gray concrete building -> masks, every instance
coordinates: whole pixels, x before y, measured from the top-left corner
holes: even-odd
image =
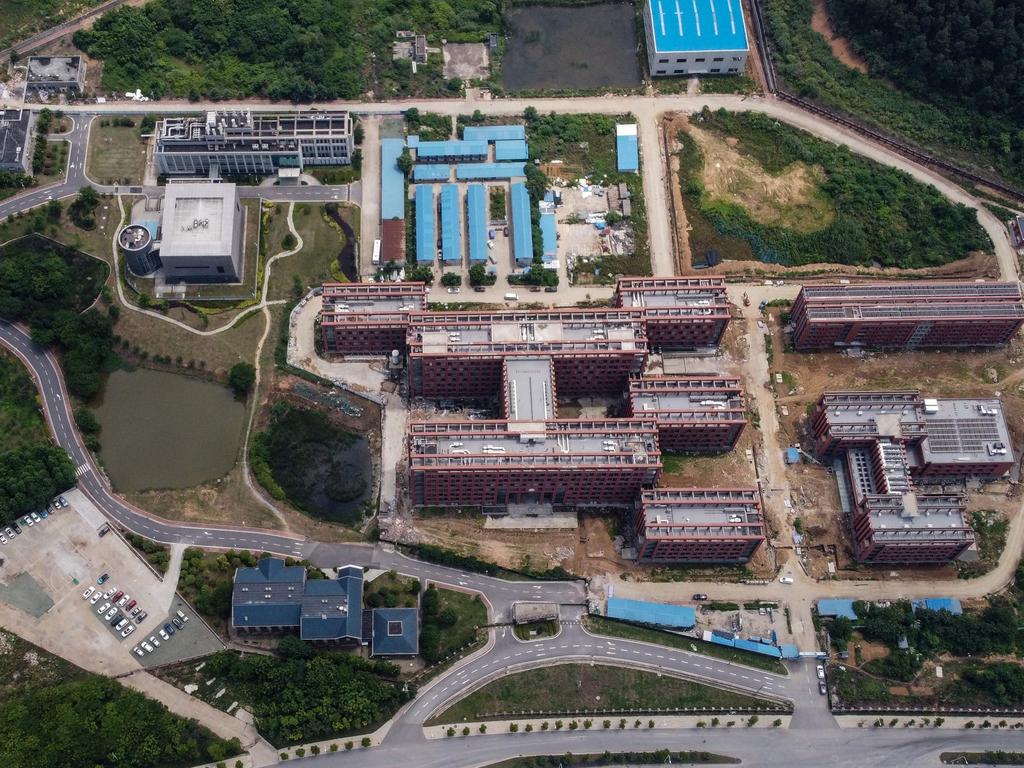
[[[242,274],[244,216],[235,185],[228,183],[199,182],[195,183],[172,183],[166,187],[161,216],[159,253],[165,279],[169,282],[239,282]]]
[[[351,163],[354,144],[352,119],[347,111],[256,113],[245,111],[210,111],[201,117],[167,117],[157,123],[154,161],[158,173],[168,175],[207,175],[213,167],[222,175],[272,175],[283,169],[303,169],[309,166],[346,165]]]
[[[31,111],[27,109],[0,110],[0,172],[29,174],[31,158],[30,146],[32,134],[31,130],[34,120]]]
[[[40,91],[77,93],[81,92],[85,78],[86,64],[80,56],[33,56],[28,59],[26,87],[28,92],[36,92]]]

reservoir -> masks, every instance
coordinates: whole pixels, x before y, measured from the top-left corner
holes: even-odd
[[[235,465],[241,441],[246,410],[226,386],[176,374],[139,368],[133,371],[116,370],[110,375],[94,409],[96,417],[102,428],[100,457],[115,490],[133,492],[151,489],[191,487],[223,476]]]

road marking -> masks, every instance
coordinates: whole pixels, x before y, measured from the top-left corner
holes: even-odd
[[[86,464],[82,464],[76,468],[75,473],[76,477],[80,477],[89,471],[90,471],[90,467]]]

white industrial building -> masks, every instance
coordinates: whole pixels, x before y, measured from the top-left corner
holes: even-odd
[[[741,74],[745,71],[748,53],[748,44],[741,0],[644,0],[644,22],[646,34],[649,69],[652,76],[683,76],[699,74]]]

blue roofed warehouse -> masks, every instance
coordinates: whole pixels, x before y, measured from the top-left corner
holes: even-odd
[[[444,265],[457,265],[461,263],[462,257],[462,226],[458,184],[444,184],[441,188],[441,240],[442,260]]]
[[[532,227],[529,194],[524,183],[512,183],[511,188],[512,256],[518,266],[526,266],[533,262],[533,250]]]
[[[737,74],[745,72],[748,50],[748,46],[741,0],[644,0],[644,18],[650,73],[655,76],[703,74]]]
[[[637,172],[639,168],[639,161],[637,124],[617,124],[616,129],[616,146],[617,170],[621,172]]]
[[[486,261],[488,252],[486,196],[484,184],[470,184],[467,188],[467,218],[468,248],[470,265],[483,263]]]
[[[607,603],[606,616],[632,622],[684,629],[691,629],[696,624],[696,614],[694,609],[690,607],[609,597]]]
[[[417,185],[415,193],[416,262],[430,264],[436,256],[435,201],[432,185]]]

